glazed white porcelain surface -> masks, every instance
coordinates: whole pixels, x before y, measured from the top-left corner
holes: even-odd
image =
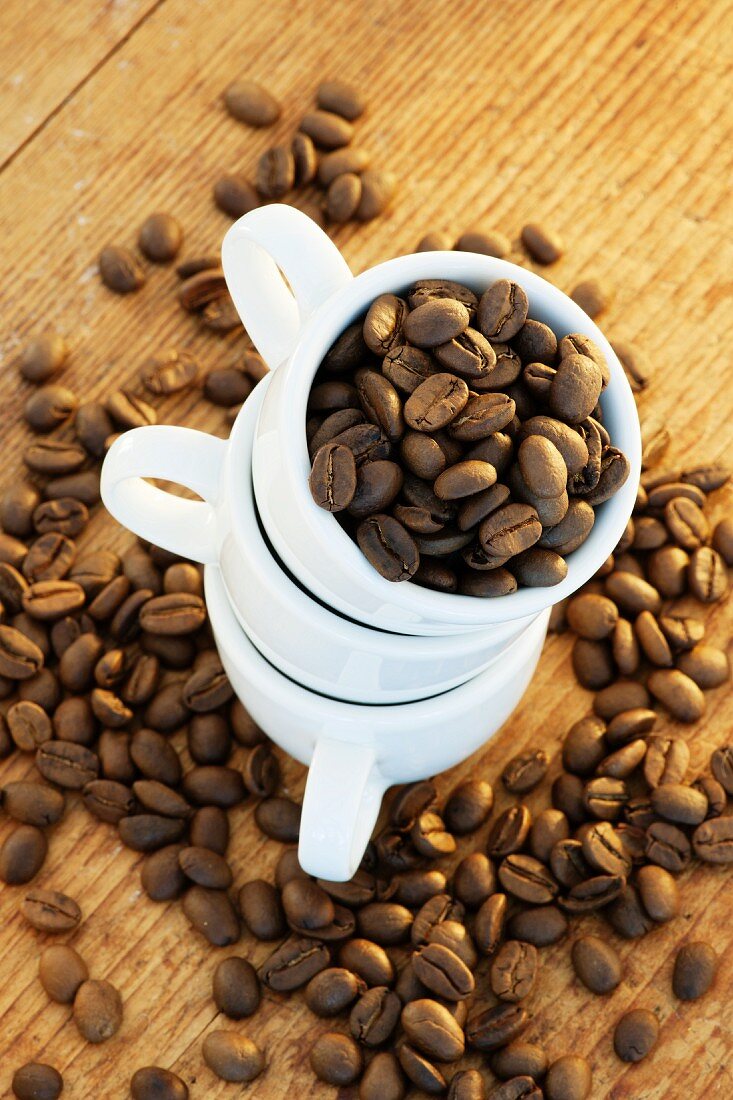
[[[545,635],[549,612],[542,613],[490,668],[454,690],[419,702],[377,707],[347,703],[319,696],[285,678],[260,655],[238,623],[218,566],[205,569],[205,589],[210,620],[221,658],[234,690],[258,724],[278,745],[310,768],[304,801],[299,850],[300,863],[308,873],[336,881],[350,879],[358,865],[375,824],[384,791],[390,786],[436,774],[470,755],[498,730],[516,707],[534,672]]]

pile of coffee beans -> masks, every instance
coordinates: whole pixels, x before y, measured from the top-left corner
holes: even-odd
[[[319,367],[309,398],[306,431],[312,462],[309,488],[317,505],[335,514],[380,575],[391,581],[411,580],[438,591],[484,597],[508,595],[521,586],[554,586],[567,576],[567,557],[584,542],[592,530],[596,509],[625,483],[630,465],[605,430],[599,398],[610,377],[605,357],[591,338],[575,333],[559,339],[547,325],[530,318],[528,298],[521,285],[504,278],[493,283],[480,295],[451,280],[423,279],[410,286],[404,297],[384,293],[338,337]]]
[[[313,202],[307,211],[321,225],[326,217],[330,223],[340,224],[354,219],[361,222],[370,221],[385,211],[394,193],[396,177],[390,172],[371,168],[371,158],[365,149],[352,145],[355,123],[364,113],[366,106],[362,93],[355,87],[338,79],[322,82],[316,91],[316,108],[304,114],[292,139],[274,146],[260,155],[252,183],[245,173],[237,172],[223,175],[214,185],[214,199],[219,209],[236,219],[265,202],[283,200],[295,190],[313,185],[325,192],[324,203]],[[257,127],[272,125],[280,119],[282,112],[280,105],[270,92],[251,79],[234,81],[224,92],[224,103],[230,114],[238,120]]]
[[[731,677],[727,652],[705,641],[705,621],[694,611],[723,601],[729,593],[728,566],[733,565],[733,525],[727,516],[712,524],[707,515],[711,495],[729,480],[730,472],[726,466],[711,464],[682,469],[650,467],[643,472],[634,513],[617,547],[597,575],[578,594],[555,611],[555,630],[566,625],[576,634],[573,650],[573,668],[580,684],[595,692],[594,709],[604,720],[612,719],[619,710],[661,707],[680,723],[697,722],[705,712],[705,691],[720,686]]]

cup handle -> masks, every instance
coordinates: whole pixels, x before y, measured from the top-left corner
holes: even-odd
[[[302,811],[298,855],[301,868],[311,875],[331,881],[346,881],[352,878],[359,866],[377,819],[383,795],[388,785],[380,773],[372,746],[356,744],[321,736],[316,742],[307,779]]]
[[[247,332],[268,366],[273,369],[286,360],[295,348],[303,324],[327,298],[350,282],[353,276],[342,255],[326,234],[305,213],[285,204],[270,204],[247,213],[231,226],[222,242],[222,266],[229,291]]]
[[[107,510],[122,524],[141,537],[164,549],[201,563],[217,562],[219,554],[214,505],[218,495],[221,469],[227,442],[206,433],[182,427],[157,425],[133,429],[126,432],[113,444],[105,458],[101,474],[101,496]],[[144,478],[164,479],[187,487],[202,497],[202,502],[183,499],[147,483]]]

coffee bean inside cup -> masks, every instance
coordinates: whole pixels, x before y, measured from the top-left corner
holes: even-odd
[[[630,465],[603,425],[602,393],[610,377],[603,351],[585,335],[559,336],[531,316],[531,303],[521,285],[501,278],[479,292],[450,280],[422,279],[413,284],[403,296],[382,293],[333,343],[315,376],[308,403],[308,429],[312,466],[310,488],[315,503],[331,513],[383,578],[479,597],[502,596],[522,587],[551,587],[567,577],[567,557],[591,535],[596,509],[616,493],[628,478]]]

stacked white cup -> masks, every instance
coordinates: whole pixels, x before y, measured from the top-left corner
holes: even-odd
[[[502,725],[520,700],[539,658],[551,606],[576,590],[598,570],[621,536],[633,508],[640,469],[640,433],[634,398],[619,362],[597,326],[566,295],[535,274],[499,259],[463,252],[420,253],[391,260],[354,277],[334,244],[306,215],[283,204],[253,210],[232,226],[223,241],[222,258],[227,284],[247,331],[271,371],[245,402],[228,441],[181,427],[153,426],[128,431],[110,448],[102,472],[102,497],[111,514],[144,539],[204,565],[208,612],[220,654],[235,691],[264,732],[309,768],[298,852],[303,869],[326,880],[348,880],[359,865],[388,786],[434,774],[469,756]],[[578,331],[596,340],[608,359],[611,380],[602,397],[604,424],[631,464],[630,478],[615,496],[597,509],[595,524],[586,542],[569,556],[567,579],[553,588],[524,589],[494,600],[434,592],[411,583],[392,584],[377,574],[335,519],[314,505],[308,486],[309,460],[305,433],[306,405],[314,374],[334,339],[383,292],[400,293],[421,278],[452,278],[480,292],[498,277],[516,279],[528,293],[531,316],[548,324],[559,336]],[[193,502],[167,493],[142,479],[164,479],[185,485],[203,499]]]

